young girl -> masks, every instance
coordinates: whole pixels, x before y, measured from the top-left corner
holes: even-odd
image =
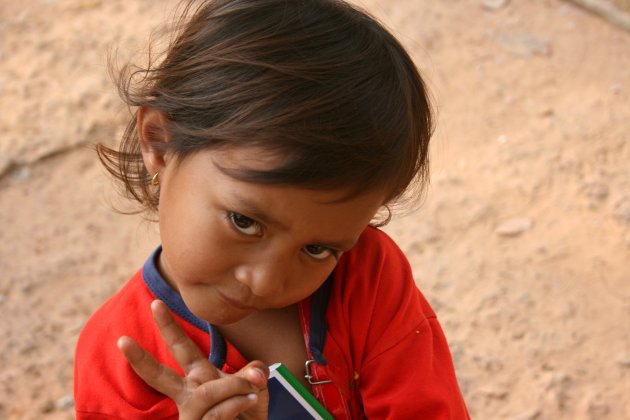
[[[431,115],[425,87],[412,61],[396,39],[369,15],[339,0],[207,0],[188,4],[180,30],[160,63],[147,69],[123,73],[119,85],[125,101],[137,111],[127,127],[119,152],[99,145],[100,160],[146,210],[158,213],[161,244],[136,275],[89,319],[77,344],[75,372],[75,404],[78,419],[266,418],[269,395],[266,385],[269,364],[282,361],[337,419],[464,419],[469,418],[457,383],[447,343],[435,315],[415,285],[408,262],[394,243],[374,225],[378,211],[395,202],[412,186],[421,187],[427,176]]]

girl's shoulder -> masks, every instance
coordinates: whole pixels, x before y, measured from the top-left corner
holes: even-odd
[[[122,336],[128,336],[132,338],[159,360],[176,371],[181,372],[168,349],[161,340],[150,309],[150,304],[156,297],[147,285],[143,276],[143,271],[139,270],[125,285],[98,308],[87,321],[81,332],[76,346],[74,371],[75,407],[78,419],[103,418],[108,415],[114,418],[176,418],[177,410],[174,403],[148,386],[135,374],[118,348],[117,341]],[[190,337],[203,349],[209,346],[208,335],[176,315],[176,318]]]
[[[395,342],[437,316],[417,286],[408,260],[393,240],[385,232],[369,226],[363,233],[355,247],[341,258],[335,272],[330,301],[329,321],[337,323],[336,329],[345,329],[355,337],[359,337],[367,346],[375,349],[392,342]]]
[[[125,285],[102,304],[90,317],[83,328],[80,336],[80,340],[91,339],[94,334],[102,339],[105,334],[134,333],[136,328],[134,326],[140,321],[144,319],[148,321],[152,318],[149,307],[150,303],[154,298],[150,291],[146,286],[143,280],[141,271],[137,271]],[[140,327],[136,330],[142,331],[145,329]],[[128,322],[133,319],[135,322]]]
[[[380,229],[369,226],[361,235],[356,245],[348,252],[342,256],[335,271],[336,283],[342,287],[344,294],[350,294],[353,299],[362,298],[373,305],[378,304],[387,308],[399,306],[402,302],[406,302],[415,310],[419,310],[427,317],[435,317],[434,312],[418,288],[415,281],[409,261],[393,239]]]
[[[153,409],[162,402],[169,413],[175,408],[163,402],[141,383],[128,365],[124,357],[117,347],[117,339],[123,335],[130,336],[146,345],[147,339],[154,329],[149,306],[152,299],[139,271],[115,294],[111,297],[89,318],[81,332],[76,346],[74,373],[75,407],[78,420],[110,416],[114,418],[121,418],[132,412],[140,416],[142,412]],[[138,393],[143,393],[143,407],[136,407],[132,404]]]

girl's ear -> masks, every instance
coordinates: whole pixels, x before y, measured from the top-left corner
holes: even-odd
[[[168,117],[163,113],[153,108],[141,107],[137,113],[137,129],[139,142],[145,166],[149,174],[152,175],[162,171],[166,164],[166,160],[165,147],[159,147],[170,141],[170,135],[168,129]]]

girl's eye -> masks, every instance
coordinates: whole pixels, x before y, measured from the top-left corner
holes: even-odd
[[[324,246],[316,245],[308,245],[304,247],[304,251],[311,257],[318,260],[323,260],[331,256],[337,256],[337,252],[331,249]]]
[[[232,224],[236,230],[243,234],[250,236],[262,236],[262,227],[259,223],[248,217],[238,213],[234,212],[228,212],[228,216]]]

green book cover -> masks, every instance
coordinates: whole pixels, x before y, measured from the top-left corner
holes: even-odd
[[[270,366],[270,372],[268,386],[270,398],[269,407],[269,414],[268,418],[272,420],[280,420],[287,419],[298,420],[303,419],[334,420],[334,418],[319,402],[291,373],[282,363],[277,363]]]

